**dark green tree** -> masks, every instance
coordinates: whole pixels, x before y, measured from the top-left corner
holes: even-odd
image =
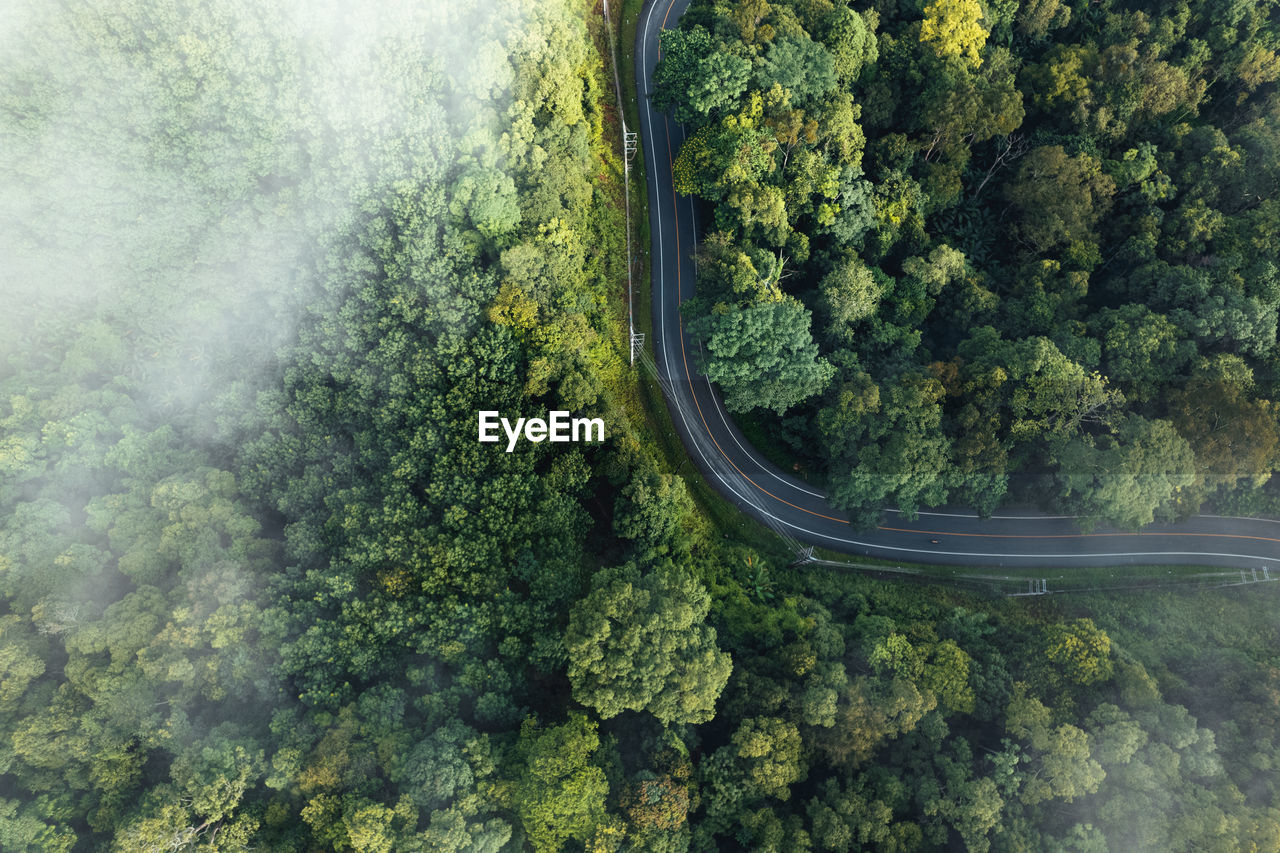
[[[725,404],[732,411],[747,411],[757,407],[770,409],[780,414],[800,402],[821,392],[834,374],[834,368],[817,354],[817,346],[810,333],[811,313],[793,298],[784,298],[694,319],[688,326],[690,333],[704,339],[708,355],[705,368],[708,376],[720,386],[725,396]]]

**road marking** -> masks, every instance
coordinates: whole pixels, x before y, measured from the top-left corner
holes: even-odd
[[[952,532],[921,529],[880,526],[876,529],[894,532],[941,536],[1006,539],[1049,539],[1082,538],[1135,537],[1141,536],[1154,537],[1174,536],[1181,537],[1211,537],[1245,539],[1280,543],[1280,539],[1242,534],[1155,531],[1149,532],[1134,531],[1130,532],[1039,534],[1009,534]]]
[[[1082,518],[1081,516],[1069,515],[990,515],[987,519],[1002,520],[1074,520]],[[974,513],[952,513],[932,511],[916,511],[915,515],[959,518],[982,519],[981,515]],[[905,515],[908,514],[897,508],[884,508],[884,512]]]
[[[1229,516],[1206,514],[1197,514],[1194,518],[1207,518],[1229,520],[1265,522],[1275,524],[1280,524],[1280,518],[1251,517]]]
[[[1046,521],[1051,520],[1077,520],[1085,517],[1076,515],[1068,515],[1024,514],[1022,515],[990,515],[985,518],[989,520],[1013,520],[1017,521],[1034,520]],[[1212,519],[1280,524],[1280,518],[1253,517],[1247,516],[1231,516],[1208,514],[1196,514],[1188,519]],[[953,518],[961,518],[980,519],[984,517],[975,513],[967,513],[928,511],[916,511],[914,515]],[[886,507],[883,511],[889,513],[903,515],[908,514],[898,508]]]

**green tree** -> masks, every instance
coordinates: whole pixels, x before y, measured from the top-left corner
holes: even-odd
[[[762,125],[762,106],[758,98],[753,99],[753,108],[740,113],[726,116],[719,122],[704,126],[683,143],[673,167],[673,180],[678,191],[685,194],[695,194],[716,202],[723,200],[736,188],[751,188],[760,185],[765,176],[777,167],[773,156],[778,144],[772,133]]]
[[[495,169],[482,169],[473,167],[462,174],[454,185],[450,210],[456,215],[465,215],[470,223],[487,238],[498,238],[512,231],[520,223],[520,212],[515,185],[511,177]]]
[[[653,101],[659,109],[670,112],[678,123],[701,123],[734,106],[746,88],[751,74],[751,65],[747,60],[719,48],[708,31],[699,25],[688,29],[665,29],[660,35],[662,57],[653,77]]]
[[[1116,309],[1104,309],[1095,315],[1103,350],[1105,372],[1108,377],[1122,385],[1127,398],[1140,401],[1158,396],[1170,383],[1183,376],[1195,348],[1183,340],[1179,329],[1163,315],[1151,311],[1144,305],[1129,304]]]
[[[708,355],[705,367],[708,377],[721,386],[727,408],[738,413],[759,407],[771,409],[780,414],[800,402],[822,391],[834,374],[834,368],[819,356],[810,332],[811,313],[793,298],[783,298],[694,319],[688,325],[690,333],[704,339]]]
[[[121,826],[116,832],[110,849],[115,853],[144,850],[185,849],[204,849],[216,853],[231,853],[247,849],[259,824],[255,819],[244,816],[223,825],[198,819],[182,804],[177,794],[158,787],[145,798],[140,808],[140,816]]]
[[[856,13],[848,7],[836,6],[830,14],[822,40],[832,57],[835,72],[842,83],[851,83],[857,80],[863,68],[874,64],[878,57],[878,48],[875,35],[874,17]]]
[[[884,286],[873,274],[871,269],[859,259],[851,256],[836,266],[822,278],[819,284],[820,302],[825,311],[831,335],[841,340],[851,340],[854,326],[860,321],[873,315],[878,309]]]
[[[789,798],[791,785],[804,779],[805,771],[801,739],[798,729],[792,724],[780,719],[771,717],[753,717],[745,720],[736,730],[727,749],[742,769],[754,795],[784,800]]]
[[[1045,655],[1050,664],[1071,684],[1090,685],[1108,681],[1112,675],[1111,642],[1106,633],[1097,628],[1091,619],[1083,618],[1066,623],[1058,623],[1050,628],[1046,640]]]
[[[683,479],[672,475],[659,473],[647,467],[639,470],[621,491],[615,503],[613,527],[619,537],[635,541],[641,554],[664,554],[685,549],[691,538],[687,530],[695,513],[693,502]]]
[[[985,44],[989,33],[982,25],[983,14],[982,5],[975,0],[935,0],[923,10],[925,15],[920,32],[920,41],[930,45],[940,57],[960,59],[975,66],[981,63],[980,51]]]
[[[1280,463],[1280,406],[1268,400],[1255,398],[1253,372],[1239,356],[1223,354],[1199,364],[1186,382],[1171,392],[1168,399],[1170,415],[1177,430],[1189,443],[1195,455],[1196,484],[1207,491],[1221,486],[1234,486],[1241,481],[1257,487],[1266,482]]]
[[[836,385],[816,420],[828,453],[833,502],[852,513],[858,524],[871,525],[890,500],[905,512],[945,502],[950,478],[950,441],[941,431],[941,401],[944,389],[938,380],[908,373],[882,385],[876,385],[865,371],[855,367],[844,382]]]
[[[1006,187],[1006,198],[1019,212],[1020,216],[1016,229],[1017,234],[1039,253],[1065,244],[1086,243],[1097,239],[1093,228],[1109,207],[1116,186],[1112,178],[1104,173],[1098,160],[1084,153],[1069,157],[1061,146],[1052,145],[1035,148],[1022,159],[1014,181]]]
[[[1170,506],[1180,491],[1195,481],[1195,456],[1190,446],[1168,421],[1148,420],[1137,415],[1124,415],[1115,425],[1113,431],[1096,439],[1084,436],[1066,442],[1058,452],[1059,467],[1056,476],[1063,499],[1087,515],[1133,529],[1153,521],[1157,512]]]
[[[1005,48],[992,48],[988,61],[976,69],[964,64],[949,63],[931,74],[921,95],[913,124],[922,131],[921,145],[926,162],[944,155],[943,164],[955,170],[967,162],[971,145],[999,136],[1008,136],[1020,127],[1024,119],[1023,97],[1017,86],[1015,57]],[[941,198],[929,202],[939,207],[949,205],[949,199]],[[941,187],[935,177],[934,186]]]
[[[926,714],[937,708],[937,697],[929,691],[921,691],[909,678],[874,679],[862,675],[851,680],[840,698],[835,725],[816,734],[816,742],[834,765],[840,767],[853,767],[867,762],[882,744],[915,729]]]
[[[599,746],[596,724],[580,713],[571,713],[566,723],[541,728],[533,718],[527,719],[521,728],[516,750],[521,762],[514,790],[514,806],[529,841],[538,853],[552,853],[562,849],[569,840],[587,841],[605,819],[609,784],[602,769],[591,762]]]
[[[1051,30],[1066,26],[1071,20],[1071,7],[1058,0],[1029,0],[1018,7],[1017,22],[1019,32],[1030,39],[1043,39]]]
[[[756,72],[756,84],[764,92],[775,86],[780,86],[793,103],[800,105],[815,103],[836,86],[835,64],[832,56],[822,44],[806,38],[780,38],[771,44]]]
[[[665,564],[644,575],[631,565],[598,573],[591,592],[573,607],[564,641],[569,655],[569,677],[577,700],[594,709],[606,720],[626,710],[648,711],[664,723],[702,723],[713,717],[715,704],[728,679],[732,665],[729,656],[716,647],[716,631],[704,623],[711,601],[702,585],[687,573]]]
[[[1090,737],[1086,732],[1071,724],[1052,725],[1050,711],[1037,699],[1026,694],[1025,684],[1015,685],[1014,693],[1008,708],[1006,726],[1010,734],[1026,743],[1029,750],[1024,759],[1032,765],[1031,772],[1019,774],[1021,785],[1019,797],[1025,804],[1034,804],[1050,799],[1061,799],[1069,802],[1097,791],[1106,774],[1101,765],[1091,757]]]
[[[171,773],[176,784],[183,790],[193,812],[210,824],[216,824],[230,818],[239,806],[246,792],[262,773],[263,752],[253,740],[236,736],[235,725],[225,724],[214,731],[205,743],[179,754],[172,764]]]
[[[935,761],[942,779],[925,789],[930,795],[924,803],[922,811],[926,817],[936,817],[954,829],[968,850],[983,853],[990,849],[989,833],[1000,821],[1005,804],[992,779],[972,777],[964,765],[945,756],[939,756]],[[945,840],[946,832],[935,833],[933,840],[937,843]]]

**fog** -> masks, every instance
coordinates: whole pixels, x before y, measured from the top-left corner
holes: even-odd
[[[354,254],[350,234],[390,190],[444,194],[459,167],[493,158],[512,73],[507,45],[521,33],[518,4],[458,6],[437,0],[220,0],[175,4],[162,0],[6,0],[0,4],[0,505],[10,509],[0,527],[0,615],[29,613],[32,629],[91,655],[101,625],[136,625],[137,648],[234,622],[229,637],[254,636],[239,620],[241,602],[270,603],[269,581],[283,572],[275,529],[254,532],[260,515],[248,507],[270,498],[212,468],[234,469],[238,427],[259,393],[280,390],[298,328],[330,312],[341,298],[324,284]],[[113,724],[138,731],[167,727],[171,744],[199,736],[180,710],[162,724],[173,683],[158,676],[119,690],[146,713],[116,715]],[[285,697],[269,658],[278,639],[257,647],[229,639],[223,656],[254,681],[257,700],[233,694],[264,714]],[[240,430],[261,435],[275,424],[256,423]]]
[[[230,377],[242,382],[270,364],[313,294],[326,251],[362,203],[396,181],[444,181],[459,156],[493,151],[493,124],[511,73],[505,45],[520,28],[516,7],[394,0],[351,3],[225,0],[180,6],[157,2],[15,0],[0,12],[0,324],[0,355],[59,359],[72,350],[86,374],[130,376],[138,393],[167,411],[205,401]]]

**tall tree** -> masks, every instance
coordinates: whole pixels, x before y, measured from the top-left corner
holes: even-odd
[[[698,580],[666,563],[645,574],[631,565],[598,573],[591,592],[573,607],[564,641],[569,655],[569,677],[577,699],[607,719],[627,710],[648,711],[664,723],[698,723],[713,718],[716,701],[727,682],[732,666],[729,656],[716,647],[716,631],[704,623],[711,599]]]
[[[592,761],[600,744],[596,724],[581,713],[572,713],[564,724],[541,727],[531,717],[522,726],[516,750],[519,760],[512,805],[517,812],[529,841],[537,853],[553,853],[562,849],[571,839],[582,843],[596,835],[606,823],[606,798],[610,789],[604,771]]]
[[[1063,499],[1086,515],[1132,529],[1152,522],[1157,512],[1169,509],[1180,490],[1192,484],[1195,478],[1195,456],[1190,446],[1168,421],[1146,419],[1137,415],[1125,415],[1116,424],[1113,431],[1096,439],[1086,435],[1067,442],[1058,450],[1059,468],[1056,474]]]
[[[1006,198],[1019,210],[1018,235],[1037,251],[1044,251],[1061,245],[1096,241],[1094,227],[1108,208],[1116,187],[1113,179],[1102,171],[1098,160],[1086,154],[1069,156],[1061,146],[1051,145],[1035,148],[1021,160],[1015,179],[1006,189]]]
[[[704,339],[707,352],[706,374],[722,388],[728,409],[740,412],[759,407],[770,409],[780,414],[800,402],[821,392],[834,374],[834,368],[821,356],[810,332],[811,313],[794,299],[782,298],[695,319],[688,324],[689,333]]]
[[[982,26],[983,12],[981,4],[974,0],[936,0],[924,8],[924,18],[921,24],[920,40],[933,48],[940,57],[958,59],[975,66],[982,62],[980,52],[986,42],[989,32]]]
[[[706,29],[699,25],[688,29],[666,29],[660,35],[662,56],[653,78],[653,100],[658,109],[671,112],[676,121],[683,123],[701,123],[734,106],[746,88],[751,72],[751,64],[746,59],[720,48]]]

